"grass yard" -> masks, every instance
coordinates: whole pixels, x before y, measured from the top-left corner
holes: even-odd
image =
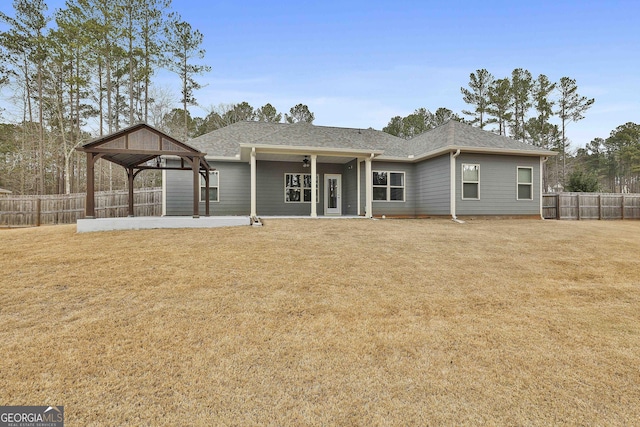
[[[0,405],[64,405],[67,426],[116,425],[573,425],[637,425],[640,419],[640,221],[583,221],[474,220],[461,225],[445,220],[266,220],[265,226],[202,230],[159,230],[76,234],[74,225],[0,231]]]

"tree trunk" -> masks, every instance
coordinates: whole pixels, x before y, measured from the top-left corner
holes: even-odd
[[[38,155],[38,173],[40,186],[38,194],[46,194],[45,177],[44,152],[45,153],[43,109],[42,100],[43,89],[42,76],[42,63],[39,61],[37,71],[38,93],[39,126]]]

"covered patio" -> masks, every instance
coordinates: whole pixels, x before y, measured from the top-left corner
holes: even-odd
[[[373,190],[372,181],[368,179],[364,180],[364,188],[361,188],[361,176],[371,176],[373,159],[383,153],[381,150],[353,149],[342,149],[319,147],[294,147],[254,144],[240,144],[240,161],[249,161],[250,169],[250,217],[264,217],[258,211],[258,178],[259,162],[292,162],[302,164],[310,176],[318,176],[318,164],[344,165],[355,162],[351,167],[355,166],[355,183],[357,196],[355,201],[357,213],[361,212],[361,192],[364,196],[364,217],[372,218],[372,212]],[[329,217],[333,214],[325,208],[324,212],[318,212],[317,197],[318,184],[315,179],[310,179],[310,190],[309,217],[314,218],[324,215]],[[335,174],[338,178],[336,186],[337,192],[333,193],[330,181],[325,181],[326,198],[330,198],[332,194],[336,194],[339,200],[327,203],[340,204],[341,184],[342,174]],[[336,214],[340,216],[345,216],[339,209]],[[365,170],[360,170],[362,164]]]

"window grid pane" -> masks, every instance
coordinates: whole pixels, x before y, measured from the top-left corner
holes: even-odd
[[[387,199],[387,188],[385,187],[374,187],[373,190],[373,200],[384,201],[388,200]]]
[[[404,201],[404,188],[400,187],[401,188],[391,188],[390,191],[390,200],[397,201]]]
[[[464,183],[463,186],[463,198],[468,199],[478,199],[478,193],[479,195],[478,186],[480,184],[474,183]]]
[[[387,172],[373,172],[373,185],[387,185]]]
[[[463,181],[468,182],[478,182],[479,180],[479,166],[477,165],[473,165],[463,164]]]
[[[518,199],[523,200],[531,200],[532,198],[532,185],[528,184],[519,184],[518,187]]]
[[[404,174],[402,173],[390,173],[390,185],[393,186],[397,186],[401,187],[404,186]]]
[[[532,169],[530,168],[518,168],[518,183],[521,184],[531,184],[532,182]]]
[[[300,200],[300,190],[298,189],[291,188],[286,191],[286,201],[289,202],[299,202]]]

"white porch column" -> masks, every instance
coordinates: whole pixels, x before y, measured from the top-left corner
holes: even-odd
[[[256,170],[256,156],[255,147],[253,147],[251,152],[250,159],[250,201],[251,205],[250,210],[250,217],[257,217],[256,200],[256,193],[257,195],[256,184],[257,177]]]
[[[360,215],[361,211],[361,170],[360,163],[361,159],[357,157],[356,161],[357,187],[357,215]]]
[[[372,178],[372,163],[373,153],[370,157],[365,159],[365,207],[365,217],[369,218],[373,218],[372,209],[372,199],[373,195]]]
[[[456,212],[456,159],[460,152],[459,148],[455,153],[450,151],[450,214],[453,220],[457,219]]]
[[[316,194],[317,188],[316,177],[317,171],[316,173],[317,167],[317,155],[312,153],[311,158],[311,211],[310,216],[314,218],[317,217],[317,202]]]

